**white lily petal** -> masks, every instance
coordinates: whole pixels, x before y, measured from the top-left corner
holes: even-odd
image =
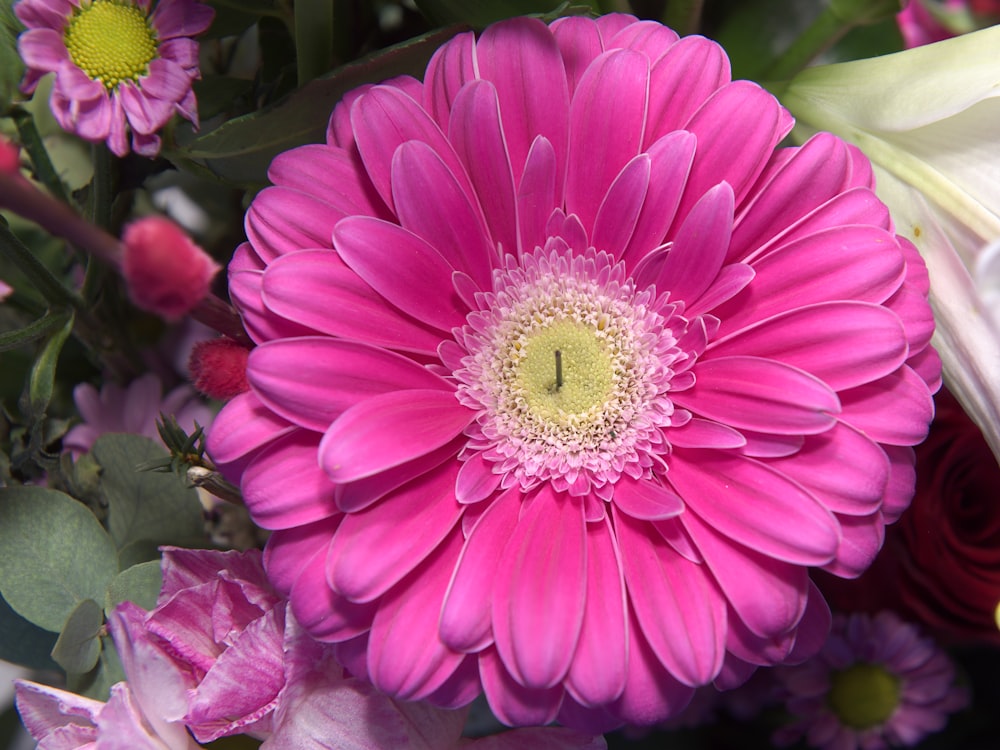
[[[1000,462],[1000,329],[971,276],[985,247],[1000,239],[1000,64],[995,50],[1000,49],[1000,26],[887,56],[808,69],[797,75],[779,96],[798,121],[792,136],[801,143],[818,130],[830,131],[859,147],[874,165],[877,195],[888,205],[899,233],[913,241],[927,263],[937,326],[934,343],[943,361],[945,381],[980,427]]]

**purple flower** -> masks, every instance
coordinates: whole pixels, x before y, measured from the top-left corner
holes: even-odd
[[[776,670],[776,675],[787,691],[786,708],[795,718],[794,722],[776,733],[775,743],[785,746],[804,737],[810,746],[824,750],[876,750],[892,746],[911,746],[944,727],[950,714],[966,707],[969,701],[968,690],[955,684],[955,669],[947,655],[930,638],[922,637],[915,625],[903,622],[895,613],[884,611],[872,617],[862,614],[836,617],[828,640],[816,657],[800,665]]]
[[[206,30],[215,14],[213,9],[194,0],[162,0],[152,9],[152,0],[22,0],[15,7],[15,13],[28,30],[19,37],[18,50],[28,69],[21,87],[26,94],[34,91],[40,78],[47,73],[56,73],[49,105],[62,128],[92,142],[104,141],[118,157],[129,153],[129,130],[132,150],[145,156],[155,156],[161,147],[158,132],[176,111],[197,125],[197,107],[191,83],[200,76],[198,65],[198,44],[189,38]]]

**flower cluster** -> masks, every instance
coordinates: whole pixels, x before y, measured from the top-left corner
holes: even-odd
[[[912,492],[912,448],[925,437],[939,376],[924,266],[873,193],[871,168],[858,150],[822,133],[800,148],[777,149],[793,121],[771,95],[752,83],[730,80],[728,61],[718,45],[621,14],[598,19],[512,20],[454,38],[433,56],[422,82],[406,77],[354,90],[332,113],[326,142],[279,155],[246,217],[247,237],[230,266],[230,292],[256,345],[247,361],[249,391],[228,402],[208,434],[210,455],[241,488],[255,522],[271,530],[266,569],[304,627],[321,640],[336,643],[340,660],[391,696],[456,708],[484,691],[496,716],[511,725],[560,722],[592,730],[662,720],[683,707],[699,684],[737,684],[760,665],[799,661],[820,646],[830,617],[806,572],[811,565],[852,577],[868,566]]]

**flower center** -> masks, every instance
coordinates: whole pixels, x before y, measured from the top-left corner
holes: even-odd
[[[899,705],[900,691],[900,681],[898,677],[888,672],[881,665],[866,663],[857,663],[842,671],[834,672],[831,676],[831,689],[827,698],[830,708],[838,717],[843,725],[859,730],[868,729],[883,724],[888,720]]]
[[[135,80],[147,73],[149,64],[157,55],[157,39],[145,15],[138,7],[113,0],[95,0],[90,4],[85,4],[76,10],[65,33],[65,43],[72,61],[92,79],[101,82],[110,92],[124,81]]]
[[[457,338],[468,353],[454,374],[459,381],[458,398],[479,413],[469,433],[469,448],[484,451],[484,457],[500,465],[499,472],[512,474],[526,491],[541,481],[551,481],[555,489],[581,495],[614,482],[626,471],[634,477],[648,472],[654,461],[648,456],[668,450],[659,428],[670,425],[675,411],[666,393],[670,388],[671,366],[689,356],[676,345],[689,323],[668,304],[655,305],[649,292],[637,292],[620,264],[614,265],[607,255],[593,251],[577,257],[539,252],[495,275],[493,292],[482,295],[481,306]]]
[[[529,335],[524,345],[518,340],[510,355],[516,371],[510,389],[523,397],[526,408],[531,417],[542,422],[568,426],[597,420],[612,393],[614,382],[614,365],[607,342],[598,337],[598,331],[572,320],[561,319]]]

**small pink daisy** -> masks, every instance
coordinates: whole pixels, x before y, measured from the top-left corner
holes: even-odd
[[[872,617],[862,614],[835,617],[830,637],[818,655],[802,664],[777,670],[775,674],[787,691],[786,708],[795,718],[795,722],[775,733],[774,742],[784,747],[804,737],[809,746],[826,750],[878,750],[889,747],[912,746],[945,726],[949,715],[966,707],[970,697],[966,688],[955,685],[955,668],[946,654],[930,638],[922,637],[917,628],[887,610]]]
[[[826,133],[797,148],[776,149],[793,120],[771,95],[751,82],[730,80],[729,62],[718,44],[628,16],[514,20],[451,39],[432,59],[422,82],[406,77],[352,91],[333,112],[327,140],[279,155],[245,219],[248,238],[230,265],[230,291],[257,346],[247,358],[248,390],[229,401],[208,433],[209,453],[241,490],[256,522],[272,531],[266,555],[267,571],[312,635],[337,644],[338,659],[389,695],[456,708],[483,691],[500,720],[515,725],[561,722],[588,731],[661,721],[685,707],[697,685],[736,685],[758,666],[801,660],[822,644],[830,620],[826,605],[808,579],[810,566],[853,577],[868,566],[913,489],[913,445],[925,437],[939,380],[925,268],[912,245],[894,234],[888,211],[872,192],[872,169],[860,152]]]
[[[105,141],[112,152],[121,157],[129,153],[129,130],[132,150],[144,156],[156,156],[161,146],[157,133],[176,112],[197,125],[197,106],[191,84],[199,76],[197,44],[190,38],[208,29],[215,10],[194,0],[162,0],[151,10],[153,0],[22,0],[15,5],[15,14],[28,29],[18,39],[18,50],[28,69],[21,87],[26,94],[34,91],[40,78],[47,73],[56,73],[49,104],[60,127],[92,142]]]

